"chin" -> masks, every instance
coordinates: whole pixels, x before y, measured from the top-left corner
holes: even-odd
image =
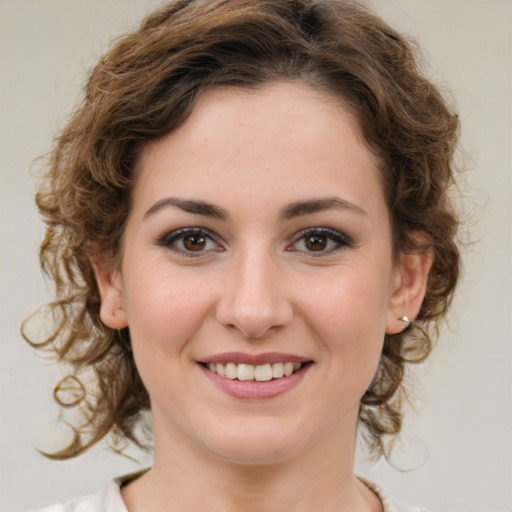
[[[273,419],[267,418],[272,425],[263,425],[260,421],[257,425],[239,426],[235,430],[225,429],[218,435],[210,436],[205,445],[214,455],[226,461],[236,464],[257,466],[281,463],[294,458],[304,449],[305,439],[299,439],[289,431],[278,429]]]
[[[214,455],[223,460],[237,465],[256,466],[264,466],[283,463],[294,458],[298,451],[288,447],[268,445],[263,447],[260,442],[257,447],[254,443],[245,443],[239,446],[217,447],[213,451]]]

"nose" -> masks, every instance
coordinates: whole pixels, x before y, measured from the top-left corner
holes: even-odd
[[[293,316],[292,304],[286,294],[286,288],[283,275],[278,266],[269,255],[264,256],[255,254],[243,254],[234,259],[228,270],[228,275],[217,306],[217,319],[224,326],[237,329],[247,338],[255,339],[264,338],[273,332],[289,324]]]

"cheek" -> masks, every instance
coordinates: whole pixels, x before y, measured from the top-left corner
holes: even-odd
[[[146,364],[161,363],[163,356],[168,363],[179,362],[181,356],[186,354],[188,347],[187,342],[200,327],[211,310],[212,296],[207,287],[203,286],[200,294],[194,291],[198,289],[188,280],[176,275],[154,272],[153,274],[140,279],[135,279],[125,283],[124,294],[125,310],[135,355],[141,372]]]
[[[379,273],[378,269],[366,268],[362,270],[347,267],[342,269],[337,275],[329,276],[322,280],[314,280],[308,288],[305,307],[310,313],[312,318],[316,319],[315,323],[326,328],[331,328],[350,339],[366,333],[375,332],[385,332],[385,322],[390,298],[390,294],[388,281],[384,279],[385,273]]]
[[[334,370],[334,379],[341,378],[346,384],[350,381],[364,391],[374,375],[381,354],[385,333],[386,317],[389,300],[389,287],[381,272],[376,268],[368,267],[361,272],[353,268],[343,269],[338,278],[320,282],[312,289],[305,307],[309,312],[309,328],[313,330],[320,349],[330,360],[330,364]]]

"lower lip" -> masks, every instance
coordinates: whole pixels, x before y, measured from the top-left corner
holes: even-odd
[[[200,363],[199,365],[204,374],[221,390],[232,397],[243,399],[255,400],[271,398],[278,396],[296,387],[303,378],[311,366],[311,363],[307,363],[298,371],[291,375],[268,381],[261,382],[257,381],[245,381],[233,380],[219,375],[210,371]]]

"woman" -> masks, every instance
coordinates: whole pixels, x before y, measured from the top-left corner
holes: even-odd
[[[448,198],[458,123],[435,87],[420,74],[408,42],[367,9],[354,1],[218,1],[172,1],[144,20],[139,30],[125,36],[99,61],[86,86],[84,101],[58,139],[36,201],[49,227],[41,249],[43,268],[55,280],[58,299],[49,307],[56,322],[55,334],[38,346],[51,348],[77,371],[54,391],[62,406],[80,405],[73,443],[50,456],[58,459],[77,456],[111,432],[119,449],[126,440],[145,443],[136,433],[143,411],[152,411],[155,463],[147,472],[115,481],[99,494],[48,510],[294,510],[407,511],[420,509],[398,506],[375,485],[353,476],[355,433],[359,425],[375,455],[388,454],[389,442],[400,430],[405,365],[423,360],[430,353],[432,332],[447,309],[458,278],[457,221]]]

